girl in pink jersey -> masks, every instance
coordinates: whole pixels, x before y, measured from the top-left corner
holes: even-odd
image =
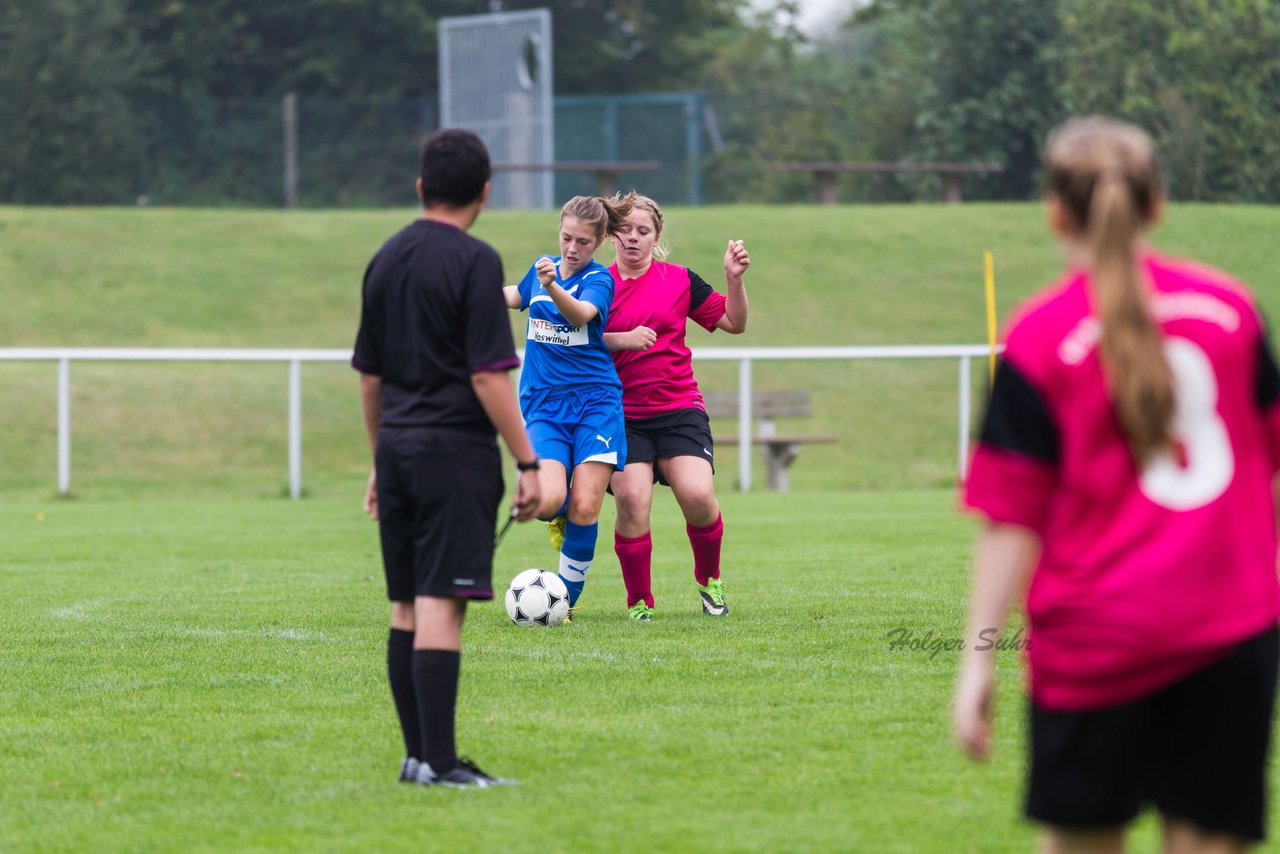
[[[1280,376],[1249,291],[1217,271],[1159,256],[1140,243],[1143,232],[1158,218],[1163,199],[1151,140],[1134,126],[1095,118],[1068,122],[1049,139],[1049,222],[1067,250],[1068,273],[1014,314],[963,500],[988,520],[977,545],[965,649],[955,697],[954,728],[959,745],[978,760],[989,756],[996,642],[1010,603],[1025,590],[1029,628],[1030,756],[1025,812],[1044,826],[1045,851],[1123,851],[1126,825],[1149,803],[1162,814],[1166,851],[1237,851],[1264,837],[1266,771],[1276,683],[1280,589],[1276,575],[1276,523],[1272,487],[1280,462]]]
[[[682,511],[694,558],[694,575],[705,614],[718,617],[728,614],[719,568],[724,525],[713,486],[713,447],[708,417],[692,371],[690,350],[685,343],[686,318],[690,318],[710,332],[720,329],[736,335],[746,330],[748,306],[743,277],[751,261],[742,241],[729,240],[724,259],[727,299],[689,269],[665,262],[666,248],[659,243],[663,225],[662,211],[654,200],[631,192],[623,202],[632,206],[627,222],[614,238],[618,260],[610,268],[616,286],[605,334],[622,385],[628,452],[625,469],[615,472],[610,482],[616,505],[615,546],[626,585],[628,610],[634,620],[651,620],[654,604],[650,581],[651,556],[650,511],[655,480],[670,486]]]

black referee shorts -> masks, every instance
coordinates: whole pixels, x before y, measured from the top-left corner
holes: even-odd
[[[388,598],[393,601],[411,601],[417,596],[487,600],[493,598],[491,577],[496,515],[504,491],[500,455],[496,444],[463,439],[422,430],[384,428],[379,431],[376,458],[380,535]]]
[[[1265,839],[1266,780],[1280,650],[1280,634],[1273,628],[1237,646],[1226,657],[1147,697],[1117,707],[1085,712],[1052,712],[1030,706],[1031,763],[1025,813],[1036,821],[1066,828],[1103,828],[1128,824],[1148,802],[1166,816],[1186,820],[1204,830],[1256,841]]]
[[[656,482],[666,484],[656,465],[657,460],[681,456],[692,456],[704,459],[714,468],[714,446],[707,412],[696,408],[686,408],[643,419],[626,418],[627,463],[654,463],[654,478]]]

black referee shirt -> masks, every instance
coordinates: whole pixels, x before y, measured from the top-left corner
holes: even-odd
[[[478,371],[505,370],[518,366],[503,293],[504,276],[499,256],[489,245],[452,226],[424,219],[415,221],[388,240],[371,260],[364,277],[361,320],[351,364],[360,372],[382,377],[380,424],[396,428],[415,427],[469,432],[492,441],[496,433],[472,389],[470,375]]]

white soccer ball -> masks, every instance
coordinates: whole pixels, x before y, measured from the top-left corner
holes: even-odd
[[[545,627],[561,625],[565,620],[569,607],[569,593],[564,583],[556,573],[534,568],[525,570],[515,576],[508,588],[505,597],[505,604],[508,615],[515,624],[522,627]]]

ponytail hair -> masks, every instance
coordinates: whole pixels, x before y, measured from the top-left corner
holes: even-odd
[[[600,196],[575,196],[564,205],[561,212],[561,219],[572,218],[585,225],[592,227],[598,241],[603,241],[606,235],[617,235],[625,224],[631,211],[631,206],[629,200],[616,194],[611,199]]]
[[[1139,466],[1171,446],[1175,404],[1173,375],[1163,349],[1163,337],[1151,314],[1146,287],[1138,267],[1137,246],[1142,233],[1154,215],[1154,205],[1160,193],[1158,166],[1150,138],[1140,128],[1120,122],[1096,118],[1069,121],[1054,132],[1048,146],[1050,192],[1059,198],[1090,249],[1093,261],[1091,288],[1101,329],[1100,354],[1113,407]]]

